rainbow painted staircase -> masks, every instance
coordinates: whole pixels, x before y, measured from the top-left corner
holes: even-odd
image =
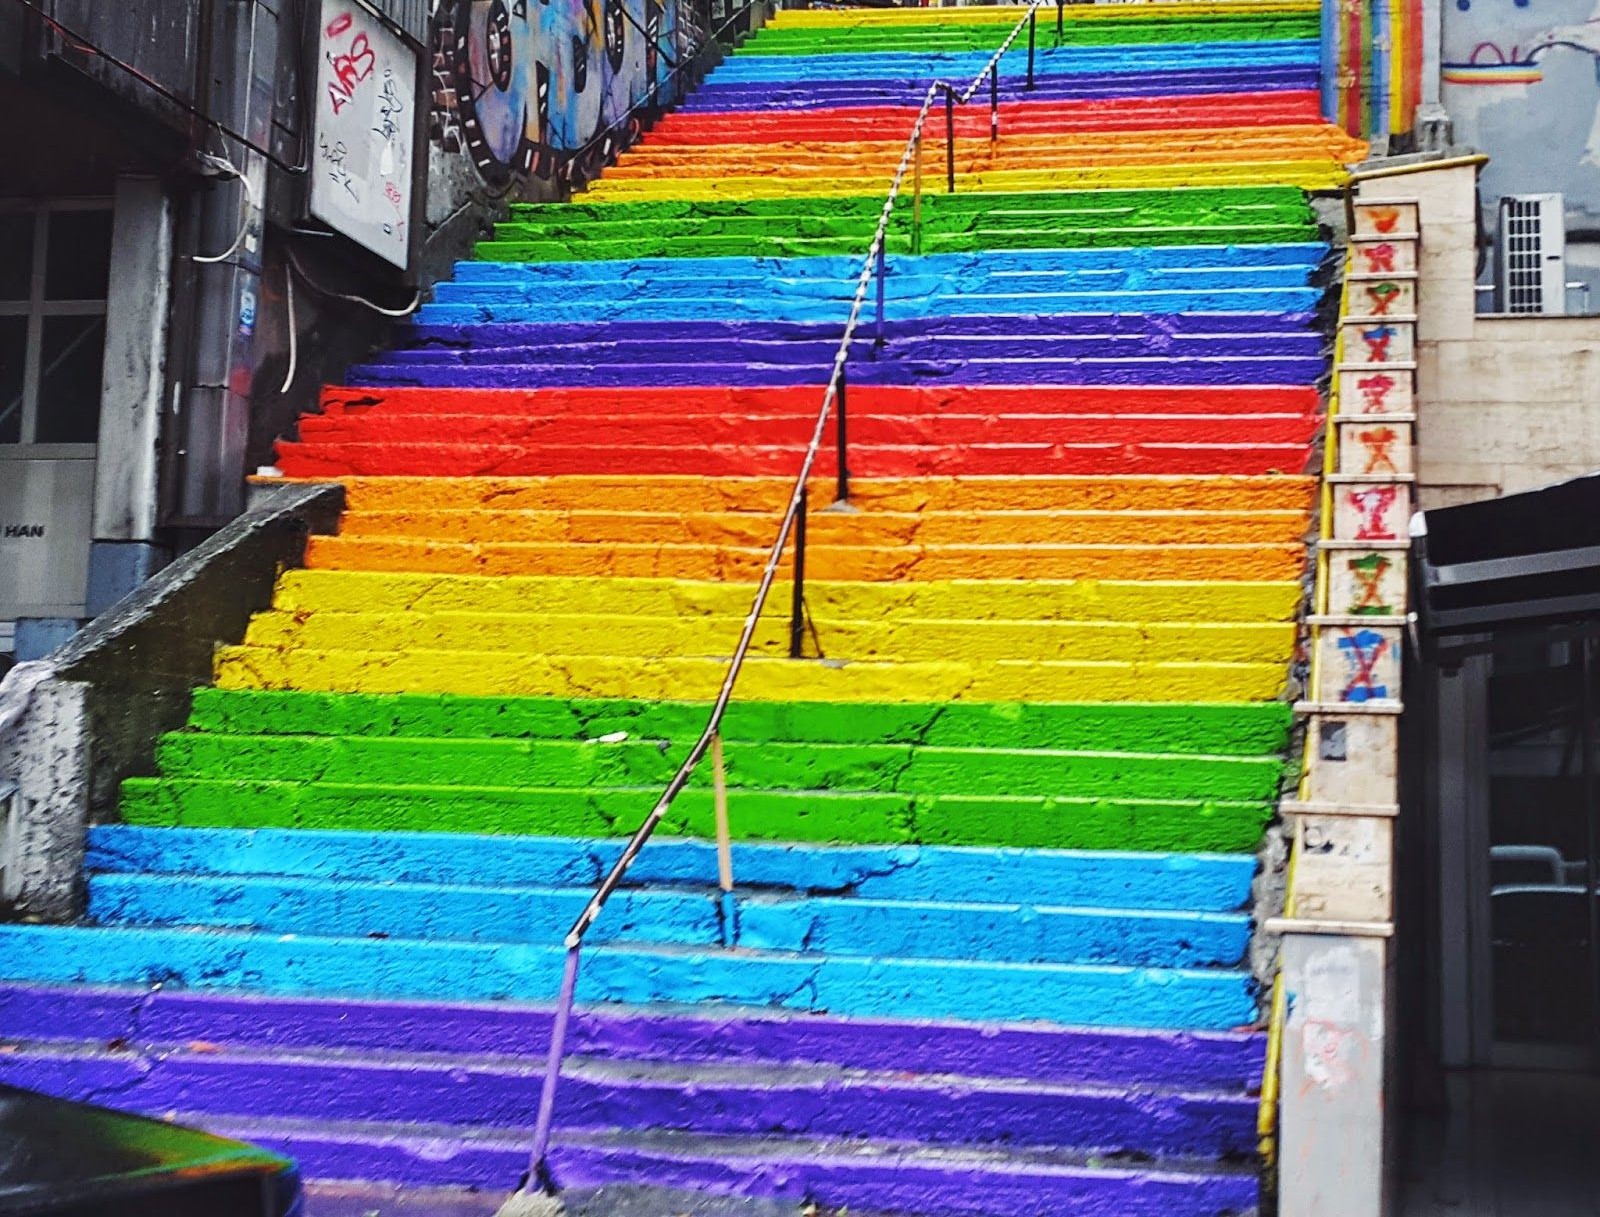
[[[1247,964],[1256,847],[1279,790],[1324,372],[1323,245],[1304,191],[1333,187],[1362,150],[1316,117],[1316,6],[1292,0],[1072,6],[1039,21],[1035,89],[1024,89],[1022,44],[1003,59],[997,144],[982,102],[959,110],[952,195],[939,138],[927,147],[919,256],[908,198],[891,228],[884,326],[864,325],[848,362],[854,510],[810,516],[807,659],[787,659],[786,590],[775,596],[725,726],[736,896],[718,900],[706,766],[596,926],[559,1102],[551,1170],[569,1190],[641,1186],[929,1217],[1213,1217],[1256,1208],[1257,987]],[[353,372],[280,452],[287,477],[344,479],[349,509],[198,692],[189,728],[162,741],[159,775],[127,782],[120,823],[91,831],[88,925],[0,927],[0,1079],[198,1121],[293,1152],[312,1178],[509,1191],[525,1167],[567,926],[701,729],[799,464],[888,179],[928,81],[971,77],[1021,9],[783,12],[576,203],[519,207],[385,354]],[[832,497],[829,454],[812,499]]]

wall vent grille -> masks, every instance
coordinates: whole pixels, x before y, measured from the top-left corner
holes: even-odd
[[[1515,314],[1559,314],[1565,312],[1564,219],[1563,196],[1559,194],[1507,195],[1500,199],[1499,228],[1499,280],[1502,312]]]

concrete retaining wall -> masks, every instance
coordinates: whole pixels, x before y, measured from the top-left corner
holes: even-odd
[[[79,912],[83,835],[87,822],[110,818],[123,778],[153,771],[155,739],[185,722],[193,688],[211,683],[216,646],[241,640],[251,615],[269,604],[276,579],[285,567],[300,566],[310,534],[332,531],[345,502],[342,486],[295,485],[275,490],[237,520],[165,570],[99,618],[50,659],[54,671],[34,689],[20,722],[0,745],[0,776],[13,777],[20,784],[20,809],[8,855],[18,861],[5,868],[0,896],[11,913],[31,920],[64,921]]]

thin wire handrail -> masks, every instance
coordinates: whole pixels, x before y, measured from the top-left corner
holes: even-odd
[[[992,130],[997,131],[998,64],[1025,27],[1034,21],[1038,9],[1062,0],[1033,0],[983,68],[963,90],[939,79],[928,85],[891,181],[870,246],[864,257],[852,302],[809,442],[753,600],[704,729],[644,821],[639,826],[566,934],[563,976],[553,1021],[526,1186],[536,1181],[547,1191],[555,1191],[546,1164],[557,1087],[572,1010],[584,937],[707,753],[718,747],[720,727],[797,522],[802,530],[808,484],[834,409],[840,400],[845,369],[873,275],[879,277],[880,322],[886,239],[905,176],[920,156],[924,128],[936,98],[943,92],[948,106],[969,101],[987,77],[991,79]],[[949,144],[950,174],[954,176],[954,140]],[[845,458],[842,434],[838,462],[843,470]]]

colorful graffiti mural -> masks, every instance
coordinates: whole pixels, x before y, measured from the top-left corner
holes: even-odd
[[[676,6],[669,0],[456,0],[441,6],[436,28],[434,137],[446,150],[465,152],[487,184],[501,188],[522,177],[570,177],[575,157],[590,152],[603,159],[635,135],[625,124],[631,110],[649,101],[669,102],[674,84],[671,73],[679,58]]]
[[[1423,47],[1422,0],[1347,0],[1343,3],[1324,3],[1322,10],[1324,114],[1352,135],[1366,139],[1410,133],[1421,96]]]

